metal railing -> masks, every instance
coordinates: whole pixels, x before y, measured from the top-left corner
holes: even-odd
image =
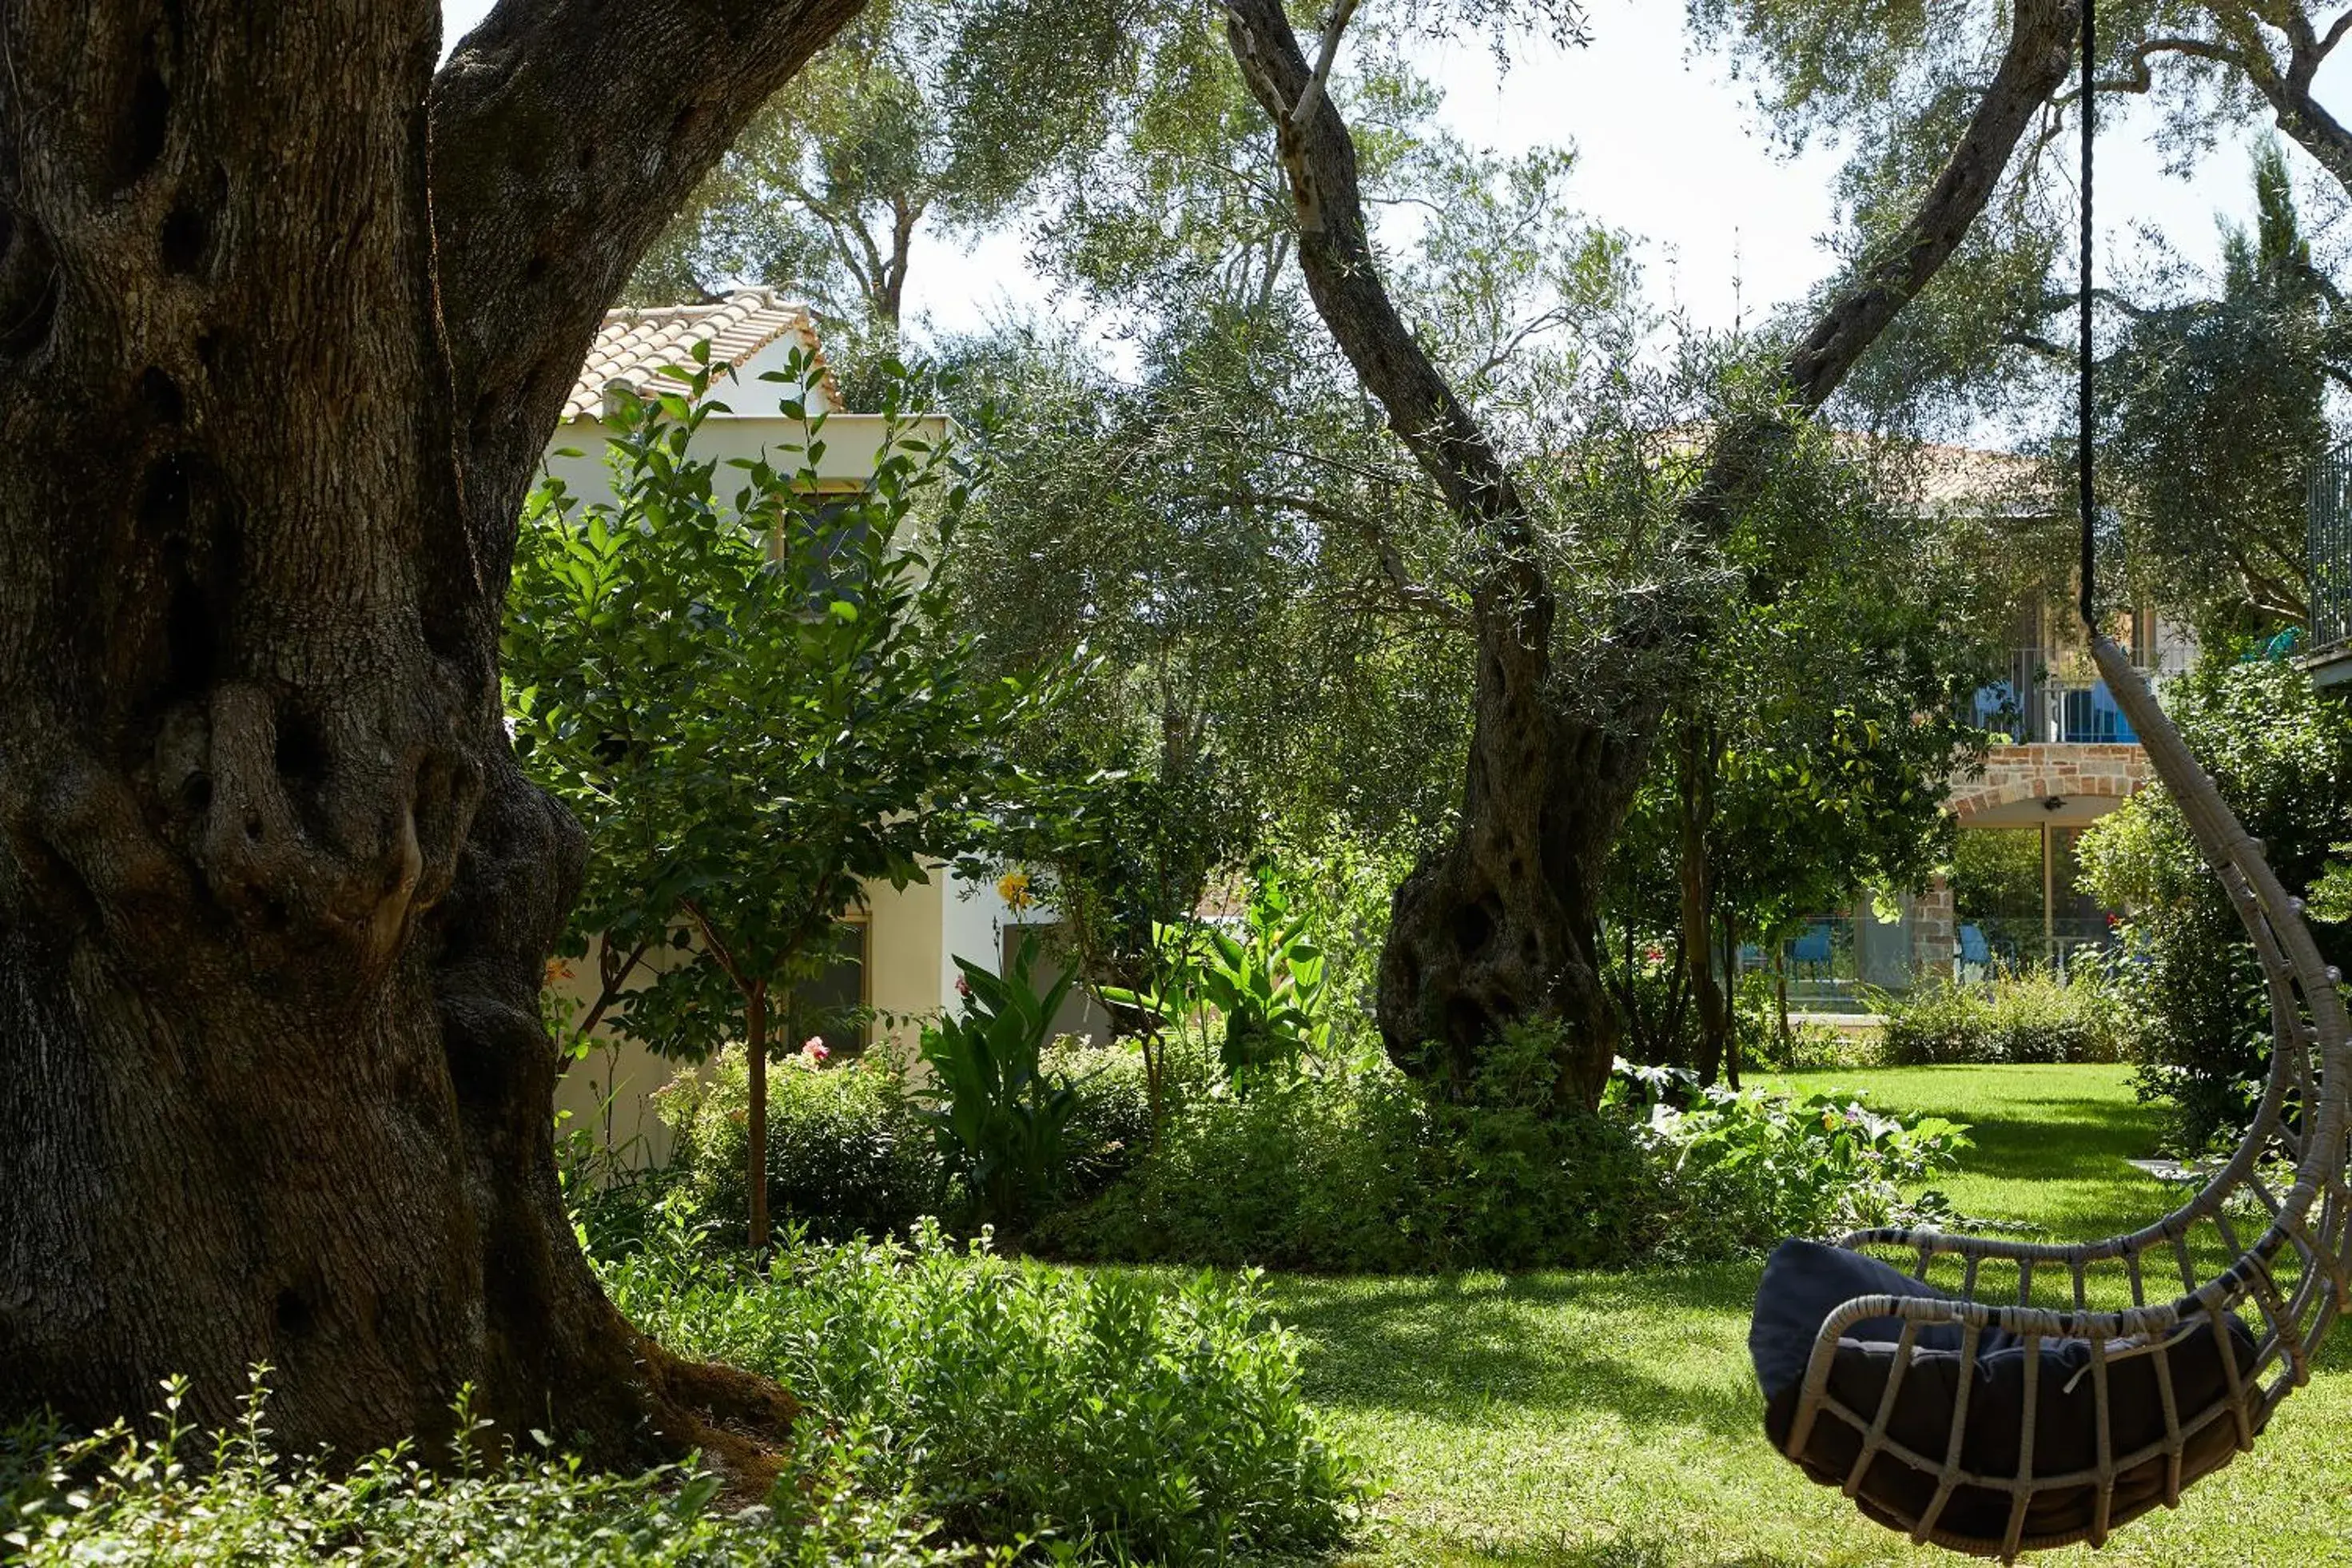
[[[2352,640],[2352,442],[2328,451],[2315,468],[2309,494],[2306,546],[2311,582],[2311,651],[2326,650]]]
[[[1972,721],[2017,743],[2134,743],[2137,737],[2104,681],[2058,679],[2048,676],[2044,655],[2038,649],[2020,649],[2013,655],[2009,678],[1976,692]]]

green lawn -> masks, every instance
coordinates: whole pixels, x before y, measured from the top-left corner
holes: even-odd
[[[1309,1393],[1387,1480],[1377,1528],[1350,1562],[1366,1564],[1692,1565],[1735,1568],[1955,1562],[1864,1523],[1834,1491],[1811,1485],[1768,1447],[1744,1344],[1756,1263],[1621,1274],[1575,1273],[1399,1279],[1282,1278],[1271,1282],[1279,1315],[1304,1337]],[[1780,1079],[1809,1088],[1855,1087],[1878,1109],[1948,1116],[1972,1124],[1978,1145],[1944,1187],[1964,1212],[2093,1236],[2143,1223],[2175,1200],[2124,1161],[2150,1152],[2152,1120],[2132,1099],[2125,1068],[2073,1067],[1847,1070]],[[2258,1448],[2189,1494],[2180,1510],[2130,1525],[2096,1555],[2079,1548],[2041,1561],[2165,1568],[2352,1563],[2352,1331],[2340,1330],[2313,1385],[2288,1402]]]

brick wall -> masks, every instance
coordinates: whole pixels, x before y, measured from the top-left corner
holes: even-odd
[[[1978,813],[2021,801],[2060,796],[2126,797],[2153,779],[2145,751],[2138,744],[2031,744],[1995,747],[1989,752],[1983,774],[1957,781],[1948,800],[1963,828]]]
[[[1955,949],[1956,923],[1954,899],[1947,879],[1939,874],[1932,877],[1927,888],[1913,896],[1910,904],[1912,966],[1916,975],[1949,974]]]

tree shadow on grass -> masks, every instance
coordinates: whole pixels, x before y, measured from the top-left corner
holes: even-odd
[[[1963,1168],[1990,1179],[2026,1182],[2079,1176],[2106,1164],[2154,1154],[2158,1131],[2153,1119],[2136,1106],[2093,1100],[2035,1101],[2029,1114],[1989,1116],[1960,1108],[1926,1112],[1969,1123],[1973,1147],[1963,1155]]]
[[[1428,1561],[1447,1565],[1474,1563],[1508,1568],[1819,1568],[1820,1558],[1798,1558],[1763,1551],[1730,1549],[1720,1555],[1709,1555],[1685,1537],[1664,1536],[1622,1536],[1597,1542],[1465,1542]],[[1342,1557],[1342,1566],[1354,1559]]]
[[[1327,1405],[1484,1421],[1500,1408],[1552,1415],[1604,1411],[1637,1429],[1685,1425],[1735,1436],[1760,1431],[1761,1401],[1746,1375],[1745,1339],[1759,1265],[1739,1263],[1629,1274],[1574,1273],[1370,1280],[1287,1279],[1274,1289],[1275,1314],[1307,1340],[1302,1363],[1308,1397]]]

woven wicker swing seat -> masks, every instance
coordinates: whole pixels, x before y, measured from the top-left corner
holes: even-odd
[[[2347,1187],[2347,1020],[2336,973],[2326,965],[2301,912],[2119,648],[2097,637],[2095,659],[2242,917],[2267,979],[2274,1047],[2265,1090],[2238,1152],[2188,1203],[2144,1230],[2068,1247],[1908,1228],[1864,1231],[1830,1247],[1790,1241],[1773,1255],[1759,1289],[1750,1342],[1774,1444],[1815,1480],[1841,1488],[1867,1516],[1922,1542],[2009,1562],[2023,1552],[2105,1539],[2114,1528],[2158,1505],[2177,1506],[2185,1487],[2251,1447],[2281,1401],[2307,1380],[2315,1351],[2347,1297],[2352,1189]],[[1907,1271],[1869,1255],[1893,1251]]]

